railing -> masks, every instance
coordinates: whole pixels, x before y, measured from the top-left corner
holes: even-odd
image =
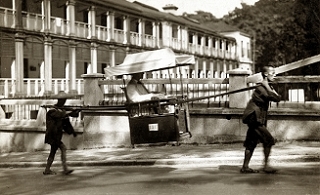
[[[178,97],[183,97],[187,99],[191,108],[197,108],[202,107],[209,108],[220,107],[224,108],[229,106],[229,96],[227,95],[210,98],[203,98],[228,92],[229,86],[227,79],[219,78],[185,79],[187,78],[172,78],[170,79],[143,79],[142,81],[150,92],[159,92]],[[275,88],[282,97],[281,103],[271,105],[281,108],[293,108],[316,109],[320,109],[320,76],[289,76],[285,77],[277,77]],[[4,118],[15,120],[27,120],[34,119],[34,115],[40,107],[40,105],[51,104],[55,104],[54,100],[36,96],[30,96],[24,99],[17,99],[1,96],[5,99],[0,99],[0,104],[2,109],[5,114]],[[126,101],[125,95],[121,88],[130,81],[128,79],[122,80],[119,79],[115,80],[102,80],[99,82],[104,92],[104,99],[100,102],[106,105],[123,105]],[[36,91],[41,89],[41,80],[25,80],[26,87],[28,87],[28,91]],[[54,91],[64,90],[66,87],[64,79],[56,79],[54,82]],[[8,86],[14,82],[14,80],[3,80],[2,78],[0,92],[3,92],[3,85]],[[83,103],[81,99],[77,100],[72,100],[73,105],[81,106]],[[77,80],[77,84],[79,88],[83,87],[83,81]],[[83,89],[81,89],[79,94],[83,94]],[[252,82],[251,86],[255,84]]]
[[[24,79],[24,92],[26,93],[25,97],[36,97],[43,96],[44,90],[44,80],[42,79]],[[0,78],[0,98],[5,98],[14,97],[15,93],[15,79],[5,78]],[[52,79],[52,85],[53,93],[56,94],[60,91],[69,91],[69,81],[66,79]],[[76,89],[78,93],[79,94],[83,94],[83,80],[81,79],[77,79],[76,82]]]
[[[118,29],[114,29],[114,34],[115,38],[114,36],[115,42],[121,43],[124,43],[125,37],[125,32],[122,30]]]
[[[146,35],[144,36],[145,38],[145,46],[147,47],[151,47],[152,48],[156,47],[156,38],[154,36],[150,35]]]
[[[131,44],[139,46],[141,37],[140,37],[139,33],[135,32],[130,32],[130,42]]]
[[[11,28],[14,28],[15,24],[15,18],[14,11],[15,10],[11,9],[0,7],[0,26]]]
[[[277,77],[274,86],[275,90],[281,95],[281,102],[280,106],[284,107],[303,108],[318,108],[318,104],[320,103],[320,76],[284,76],[282,77]]]
[[[44,98],[36,98],[32,99],[28,98],[28,99],[23,98],[19,99],[15,98],[8,98],[6,99],[0,99],[0,119],[9,119],[14,121],[31,120],[36,120],[39,113],[40,112],[42,112],[40,115],[43,115],[40,117],[45,117],[45,113],[43,113],[43,111],[47,111],[43,108],[40,106],[47,105],[53,105],[58,102],[57,101],[56,99]],[[83,104],[83,100],[79,99],[69,99],[71,100],[67,100],[66,105],[75,106],[82,106]],[[81,121],[81,116],[78,116],[80,117],[70,119],[73,121]]]
[[[67,33],[67,21],[64,19],[56,17],[51,17],[51,28],[50,28],[52,33],[64,35],[68,34]]]
[[[77,37],[86,38],[88,38],[89,34],[89,24],[87,23],[76,21],[75,24],[75,33]]]
[[[178,50],[182,49],[181,48],[181,41],[177,39],[179,38],[172,38],[171,45],[172,48]]]
[[[170,95],[178,97],[184,97],[188,99],[192,99],[224,93],[228,91],[228,84],[223,82],[225,79],[216,78],[208,79],[197,79],[175,78],[170,79],[143,79],[142,81],[150,92],[161,92]],[[125,103],[126,101],[125,95],[121,88],[124,87],[124,83],[128,83],[130,80],[102,80],[99,84],[103,86],[104,92],[104,98],[103,102],[107,105],[120,105]],[[190,106],[205,106],[228,107],[228,95],[218,97],[199,100],[191,102]]]
[[[96,34],[98,39],[100,40],[107,41],[108,37],[108,35],[109,29],[107,27],[103,26],[96,25]]]
[[[43,30],[43,16],[40,14],[31,13],[27,12],[22,12],[23,17],[23,21],[24,27],[25,29],[35,31],[39,31]]]
[[[164,39],[159,42],[161,48],[163,45],[172,47],[174,49],[187,51],[193,54],[204,54],[208,56],[220,57],[224,57],[226,51],[220,49],[217,55],[214,48],[204,47],[204,48],[199,45],[182,43],[183,41],[176,38],[171,38],[171,40]],[[35,31],[43,31],[44,27],[44,15],[40,14],[33,13],[27,12],[22,12],[23,27],[28,30]],[[51,17],[50,28],[51,33],[67,36],[70,35],[71,31],[70,21],[63,18],[55,17]],[[141,34],[134,32],[130,32],[130,43],[133,45],[141,46],[145,44],[145,46],[154,48],[157,47],[156,40],[155,36],[149,35],[144,35],[142,40]],[[15,28],[15,11],[12,9],[0,7],[0,27]],[[77,21],[75,21],[75,27],[74,31],[76,36],[82,38],[90,38],[90,26],[88,23]],[[110,37],[108,37],[111,29],[108,29],[107,27],[96,25],[96,35],[99,40],[110,41]],[[116,42],[121,43],[125,43],[125,32],[120,29],[114,29],[114,38]],[[235,57],[229,55],[233,54],[228,54],[230,59],[235,59]],[[144,43],[141,42],[144,39]],[[209,54],[213,52],[213,55]]]

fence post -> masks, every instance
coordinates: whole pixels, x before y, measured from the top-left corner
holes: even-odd
[[[98,106],[100,100],[103,100],[104,96],[103,92],[100,87],[98,83],[99,80],[103,78],[104,78],[104,74],[98,73],[95,73],[91,74],[83,74],[82,77],[84,80],[84,105],[93,106]]]
[[[236,69],[235,69],[227,71],[227,74],[229,74],[229,91],[232,91],[240,89],[246,88],[248,87],[247,80],[247,75],[248,77],[251,73],[251,71],[246,70],[238,68]],[[245,92],[241,92],[232,94],[229,95],[229,107],[232,108],[245,108],[250,98],[250,94],[249,91],[243,91]]]

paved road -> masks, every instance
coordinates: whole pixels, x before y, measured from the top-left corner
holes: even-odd
[[[221,165],[217,167],[208,166],[187,165],[161,166],[101,166],[95,167],[91,166],[71,167],[75,169],[73,174],[66,176],[59,173],[53,176],[42,176],[43,168],[32,167],[28,168],[0,168],[0,194],[7,195],[12,195],[21,194],[25,195],[44,194],[52,194],[85,195],[89,194],[96,195],[133,195],[140,194],[144,195],[173,194],[188,194],[219,195],[223,194],[236,195],[298,195],[320,195],[320,168],[318,163],[291,163],[290,166],[282,165],[277,167],[280,171],[276,174],[266,174],[262,173],[254,174],[239,174],[239,166],[229,165]],[[259,168],[257,165],[253,168]]]

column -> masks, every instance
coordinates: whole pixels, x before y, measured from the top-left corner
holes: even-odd
[[[97,73],[97,60],[98,62],[97,57],[97,44],[93,42],[91,44],[91,68],[92,68],[91,72],[93,73]]]
[[[214,63],[211,59],[210,64],[210,68],[211,76],[209,77],[214,78],[215,76],[214,67]]]
[[[156,45],[159,49],[161,47],[160,38],[160,23],[158,22],[155,23],[156,25],[155,29],[156,27]]]
[[[66,3],[67,9],[66,7],[67,17],[68,24],[67,29],[68,27],[67,31],[67,34],[70,36],[74,36],[76,31],[75,28],[75,0],[68,0]]]
[[[152,34],[155,40],[154,41],[154,46],[158,48],[160,48],[160,44],[159,40],[160,40],[159,23],[158,22],[154,22],[152,23],[153,27],[153,32]]]
[[[178,32],[177,30],[177,37],[179,44],[179,48],[177,49],[181,50],[182,46],[182,27],[179,25],[177,28]]]
[[[20,30],[23,29],[22,11],[22,0],[13,0],[13,8],[15,11],[15,28],[16,30]]]
[[[209,56],[212,56],[213,42],[213,41],[212,37],[209,37],[208,40]]]
[[[204,75],[203,79],[204,78],[208,78],[207,71],[207,60],[208,59],[204,58],[202,63],[204,63],[202,65],[203,69],[202,67],[202,71]]]
[[[123,16],[123,25],[124,35],[124,39],[123,44],[130,44],[130,18],[127,16]]]
[[[70,92],[68,93],[77,94],[76,77],[76,45],[75,41],[71,40],[69,42],[69,76],[70,81],[69,82],[69,88]]]
[[[41,4],[42,4],[42,17],[44,18],[42,22],[42,30],[47,33],[50,32],[51,26],[51,1],[49,0],[43,0]]]
[[[162,32],[163,38],[162,36],[163,42],[163,46],[165,46],[169,47],[170,45],[171,34],[172,34],[169,27],[169,23],[167,22],[162,22]]]
[[[235,69],[227,72],[229,75],[229,91],[233,91],[245,88],[249,87],[248,86],[247,82],[247,78],[251,73],[251,71],[249,71],[241,69]],[[245,92],[241,92],[230,94],[229,97],[229,107],[232,108],[245,108],[250,98],[250,91],[243,91]]]
[[[111,46],[113,47],[110,46],[110,63],[111,67],[114,67],[115,65],[115,47]]]
[[[44,93],[48,95],[50,95],[52,92],[52,41],[50,36],[46,36],[44,42],[44,70],[45,86]]]
[[[220,57],[220,39],[217,38],[215,41],[216,55],[217,53],[216,57]]]
[[[108,36],[107,41],[114,41],[114,12],[109,11],[106,13],[107,17],[107,24]]]
[[[87,38],[95,39],[96,37],[96,14],[95,9],[97,9],[93,6],[92,5],[89,9],[88,16],[88,21],[90,30],[89,31],[89,37]]]
[[[222,56],[221,56],[224,60],[226,57],[226,41],[224,40],[222,40],[221,44],[221,48]]]
[[[217,74],[218,77],[216,78],[221,78],[221,71],[222,73],[221,66],[221,60],[217,60],[216,62]]]
[[[201,44],[200,42],[201,45],[200,50],[200,54],[203,55],[206,53],[204,51],[206,38],[207,37],[203,36],[201,38]]]
[[[83,102],[84,100],[84,105],[89,106],[98,106],[100,101],[103,100],[104,96],[103,92],[100,87],[98,82],[99,80],[104,78],[104,74],[96,73],[94,74],[86,74],[82,75],[82,77],[84,80],[84,97]]]
[[[15,94],[19,96],[24,94],[24,83],[23,79],[24,75],[24,50],[23,48],[25,36],[21,33],[16,33],[15,38],[15,78],[14,78],[16,81],[16,91],[14,91]]]
[[[195,78],[199,78],[199,63],[198,65],[199,61],[197,57],[195,59],[195,63],[194,67],[195,71],[194,69],[195,73]]]
[[[138,29],[139,39],[139,46],[145,46],[145,21],[143,19],[139,19]]]
[[[194,39],[192,41],[193,45],[192,43],[193,47],[192,54],[193,52],[193,54],[197,52],[198,40],[198,35],[195,33],[194,32],[192,39]]]

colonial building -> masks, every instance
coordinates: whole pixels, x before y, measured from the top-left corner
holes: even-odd
[[[128,53],[133,53],[167,47],[171,48],[177,53],[194,54],[197,64],[183,69],[183,75],[190,78],[209,78],[225,76],[226,71],[232,69],[240,67],[251,69],[252,62],[250,54],[250,37],[232,33],[220,34],[214,29],[204,27],[194,20],[175,15],[173,11],[178,9],[174,6],[168,6],[162,11],[140,3],[123,0],[1,0],[0,4],[0,80],[11,79],[15,94],[28,95],[28,91],[25,86],[26,82],[39,79],[41,92],[54,92],[57,84],[56,79],[63,79],[66,91],[79,93],[78,80],[82,80],[80,75],[90,73],[102,73],[105,67],[120,64]],[[159,74],[160,79],[163,74]]]

